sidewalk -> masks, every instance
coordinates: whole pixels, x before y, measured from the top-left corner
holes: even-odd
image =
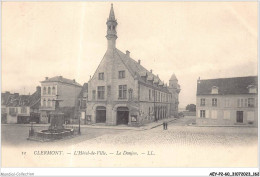
[[[242,127],[249,128],[247,127],[253,128],[257,128],[257,126],[251,125],[199,125],[195,124],[193,125],[189,125],[187,126],[201,127]]]
[[[148,130],[154,128],[155,128],[162,125],[164,121],[169,122],[171,122],[177,119],[172,117],[167,119],[159,120],[157,122],[153,122],[139,127],[132,127],[125,125],[110,126],[94,124],[90,125],[80,125],[81,128],[88,128],[105,129],[110,129],[127,130]],[[20,126],[29,127],[32,125],[30,124],[3,124],[1,125],[8,126]],[[50,125],[48,124],[35,124],[32,126],[37,127],[46,127],[46,128]],[[73,126],[78,127],[78,124],[69,124],[67,125],[64,126]]]
[[[159,120],[157,122],[153,122],[145,125],[141,127],[140,128],[144,130],[147,130],[155,128],[162,125],[164,121],[168,122],[168,123],[173,121],[177,119],[172,117],[171,118]]]

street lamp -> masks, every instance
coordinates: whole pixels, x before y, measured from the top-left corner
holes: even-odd
[[[80,125],[80,115],[78,116],[79,118],[79,123],[78,134],[80,135],[81,134]]]

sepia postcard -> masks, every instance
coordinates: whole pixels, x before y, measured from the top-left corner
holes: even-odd
[[[1,167],[6,168],[117,167],[160,167],[183,168],[199,167],[214,168],[258,168],[258,29],[258,1],[221,2],[213,1],[205,2],[182,1],[166,2],[93,2],[82,1],[74,2],[5,2],[1,5],[2,20],[1,87]],[[250,172],[238,170],[225,173],[211,171],[208,176],[259,176],[259,171]],[[2,176],[9,176],[6,172]]]

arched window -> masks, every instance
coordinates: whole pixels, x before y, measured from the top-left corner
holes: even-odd
[[[51,92],[51,87],[48,87],[48,93],[50,96]]]
[[[46,93],[46,87],[44,87],[43,90],[43,95],[47,94]]]
[[[43,107],[46,107],[46,100],[44,98],[43,103]]]
[[[56,89],[54,85],[52,88],[52,95],[56,95]]]
[[[51,105],[51,100],[49,99],[48,98],[47,107],[50,107]]]

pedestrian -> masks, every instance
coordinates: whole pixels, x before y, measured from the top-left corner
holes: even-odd
[[[165,131],[165,122],[163,122],[163,128]]]
[[[167,131],[168,122],[165,122],[165,128]]]

